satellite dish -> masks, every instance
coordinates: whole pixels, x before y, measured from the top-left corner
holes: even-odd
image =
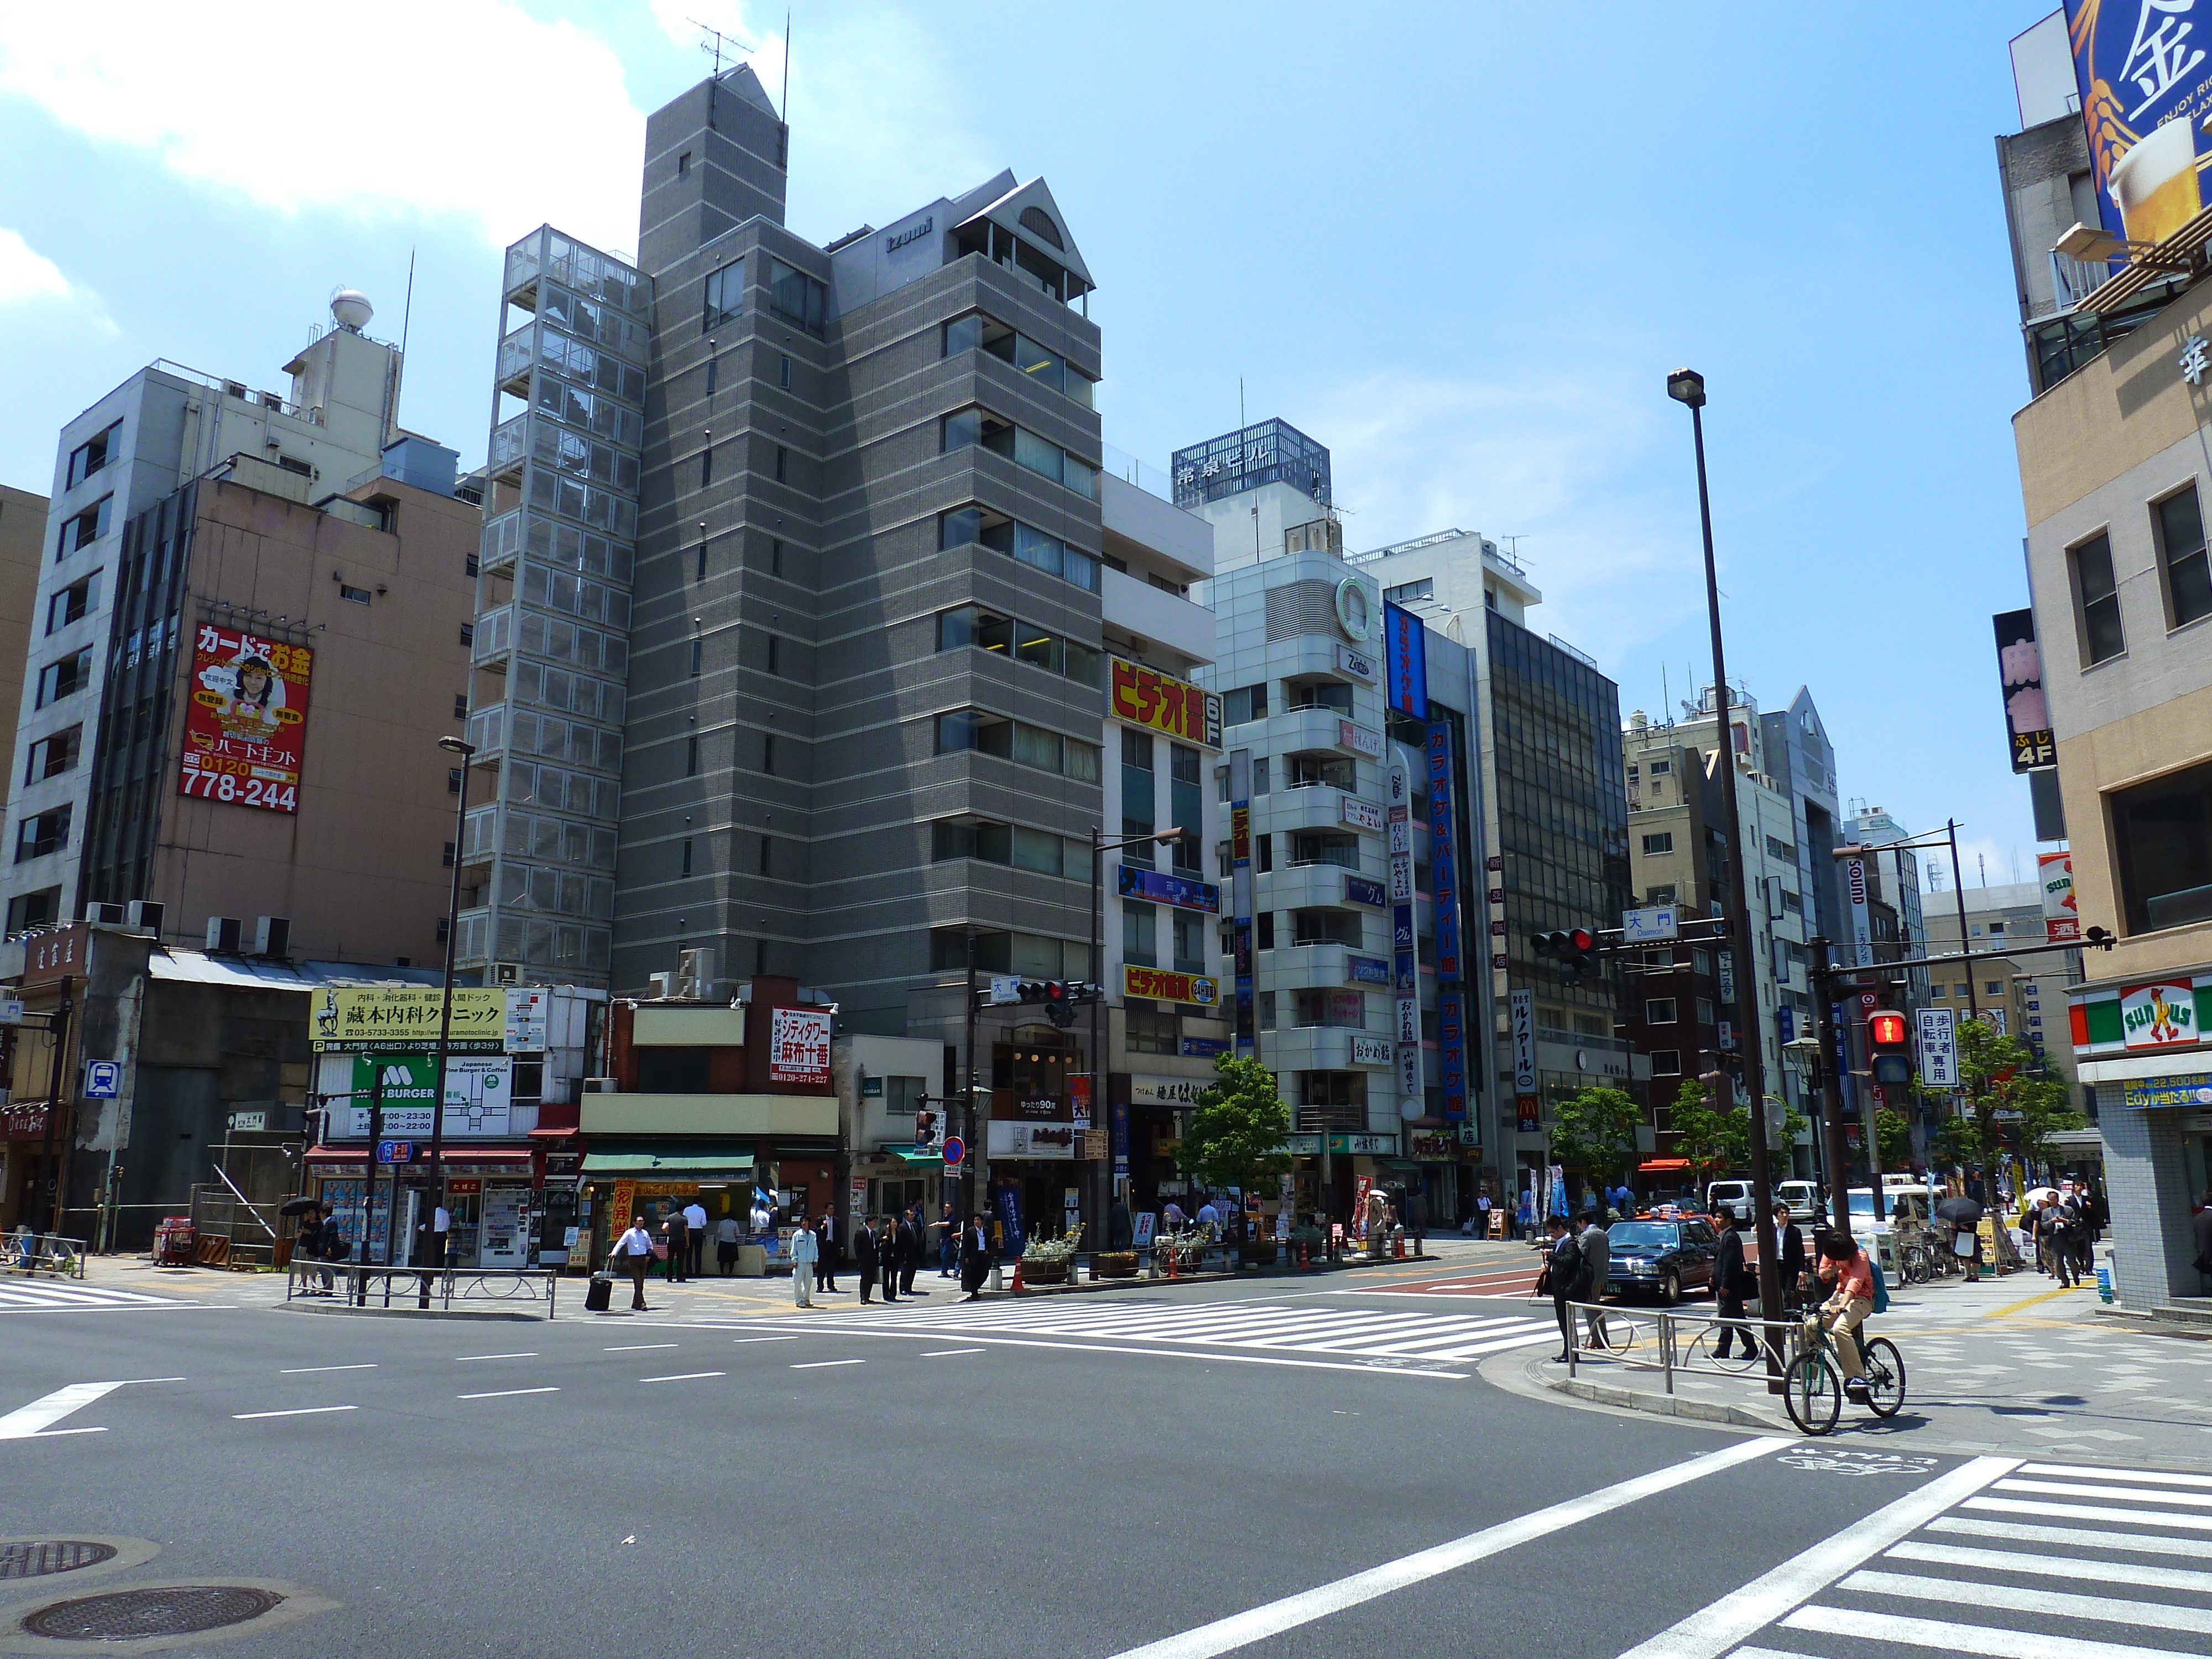
[[[368,297],[357,290],[342,286],[333,290],[329,301],[332,319],[338,325],[350,331],[358,332],[373,319],[374,308]]]

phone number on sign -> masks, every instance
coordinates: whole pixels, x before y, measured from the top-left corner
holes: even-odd
[[[179,775],[181,794],[286,812],[296,812],[296,783],[186,766]]]

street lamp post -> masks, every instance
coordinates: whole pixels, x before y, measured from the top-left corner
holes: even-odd
[[[1783,1307],[1780,1271],[1770,1205],[1771,1192],[1760,1029],[1745,878],[1746,851],[1741,838],[1736,775],[1702,425],[1705,392],[1703,377],[1693,370],[1680,368],[1667,377],[1668,395],[1689,407],[1692,422],[1721,765],[1725,827],[1729,845],[1726,912],[1736,981],[1735,1028],[1741,1082],[1747,1095],[1754,1235],[1759,1243],[1759,1278],[1762,1308],[1771,1319]],[[1771,1392],[1779,1389],[1779,1353],[1774,1344],[1765,1344]]]
[[[456,736],[439,738],[439,749],[461,757],[456,810],[454,849],[447,929],[443,991],[434,1076],[431,1152],[436,1194],[433,1232],[436,1211],[447,1208],[447,1190],[442,1146],[442,1130],[458,939],[458,927],[470,766],[477,747]],[[447,1239],[437,1238],[441,1255]]]

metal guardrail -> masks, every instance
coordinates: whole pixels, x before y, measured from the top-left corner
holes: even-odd
[[[88,1248],[87,1242],[52,1234],[19,1232],[0,1236],[0,1269],[31,1276],[83,1279]]]
[[[1636,1309],[1597,1304],[1568,1303],[1574,1321],[1568,1348],[1569,1376],[1576,1376],[1592,1316],[1597,1316],[1604,1345],[1593,1352],[1616,1364],[1663,1372],[1665,1393],[1672,1395],[1678,1372],[1745,1378],[1762,1370],[1765,1347],[1778,1355],[1778,1370],[1787,1366],[1803,1348],[1804,1332],[1802,1318],[1772,1320],[1747,1316],[1735,1319],[1714,1314]],[[1729,1357],[1719,1355],[1717,1343],[1722,1331],[1729,1332],[1744,1345],[1740,1358],[1734,1341]]]
[[[376,1281],[381,1280],[381,1298],[374,1305],[392,1308],[397,1281],[401,1306],[413,1295],[416,1306],[450,1311],[457,1302],[511,1305],[544,1303],[544,1318],[555,1318],[557,1271],[554,1269],[449,1268],[318,1261],[295,1258],[288,1268],[286,1302],[327,1295],[342,1299],[343,1305],[362,1309],[372,1305]]]

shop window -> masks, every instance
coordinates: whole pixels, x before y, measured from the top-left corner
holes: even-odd
[[[640,1093],[691,1094],[709,1092],[712,1049],[703,1047],[651,1047],[635,1048]]]

